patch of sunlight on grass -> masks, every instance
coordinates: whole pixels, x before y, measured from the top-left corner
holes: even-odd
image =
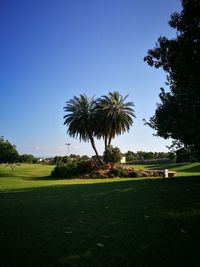
[[[68,263],[72,261],[80,260],[82,258],[87,258],[92,256],[92,252],[89,250],[85,251],[84,253],[80,254],[74,254],[66,256],[64,256],[61,260],[61,262],[66,263]]]
[[[159,170],[164,169],[169,169],[169,170],[177,172],[177,176],[200,176],[200,163],[169,163],[165,164],[141,164],[131,165],[131,167],[136,169],[137,170],[142,170],[149,169],[155,170],[155,169]]]
[[[190,209],[182,211],[169,211],[163,212],[162,217],[167,218],[181,219],[185,218],[189,218],[193,217],[198,216],[200,215],[200,209],[196,209],[192,208],[193,209]]]

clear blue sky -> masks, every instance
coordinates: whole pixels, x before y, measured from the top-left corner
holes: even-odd
[[[117,90],[123,95],[129,94],[129,100],[135,102],[135,112],[137,117],[134,124],[129,133],[115,139],[113,144],[120,147],[123,152],[129,150],[166,151],[166,145],[171,142],[152,136],[153,131],[143,124],[142,118],[148,119],[153,114],[158,101],[159,87],[164,86],[165,75],[162,71],[150,68],[143,60],[148,49],[153,48],[158,37],[162,35],[171,37],[175,34],[168,24],[170,14],[181,9],[180,0],[88,0],[0,0],[0,7],[0,94],[1,98],[0,111],[0,134],[15,144],[20,153],[31,153],[37,156],[47,156],[62,155],[67,152],[66,142],[70,142],[70,153],[94,155],[88,143],[81,143],[77,140],[69,138],[63,125],[64,108],[65,102],[74,96],[84,92],[89,95],[101,96],[109,91]],[[101,154],[103,150],[103,142],[96,142]]]

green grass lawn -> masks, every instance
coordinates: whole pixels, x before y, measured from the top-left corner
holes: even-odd
[[[15,169],[13,173],[8,169],[0,166],[0,250],[1,254],[0,267],[18,267],[41,266],[45,267],[62,266],[158,266],[200,266],[199,246],[200,230],[200,177],[194,175],[200,175],[200,164],[168,164],[167,169],[178,171],[179,176],[175,178],[163,179],[127,179],[65,180],[54,180],[49,176],[52,168],[51,166],[37,165],[23,165]],[[144,167],[159,169],[167,166],[152,165]]]
[[[200,163],[170,163],[166,164],[153,164],[137,165],[133,165],[131,166],[138,170],[139,169],[160,170],[165,169],[170,169],[168,170],[177,172],[177,175],[180,176],[200,176]]]

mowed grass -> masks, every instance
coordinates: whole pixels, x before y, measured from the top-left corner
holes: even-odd
[[[0,166],[0,251],[1,255],[0,266],[6,267],[41,266],[47,267],[60,266],[200,266],[199,246],[200,230],[200,176],[183,176],[167,179],[127,179],[65,180],[54,180],[49,176],[52,168],[51,166],[35,165],[23,165],[16,168],[13,173],[8,169]],[[170,169],[185,167],[180,171],[183,175],[194,166],[197,170],[198,165],[177,165]]]
[[[166,164],[155,164],[133,165],[131,166],[137,170],[142,169],[155,170],[159,170],[168,169],[169,171],[173,171],[177,172],[177,175],[180,176],[200,176],[200,163],[170,163]]]

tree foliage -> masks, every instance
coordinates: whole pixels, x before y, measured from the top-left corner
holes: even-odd
[[[134,153],[134,152],[129,150],[125,153],[126,159],[126,161],[134,161],[150,160],[154,160],[169,159],[173,161],[176,159],[176,154],[172,152],[161,152],[143,151],[138,151]]]
[[[85,95],[86,94],[81,94],[79,97],[75,96],[70,100],[66,102],[66,106],[64,107],[64,111],[68,113],[64,116],[65,122],[64,120],[64,124],[68,126],[68,128],[67,132],[71,137],[75,137],[75,138],[79,137],[79,140],[88,141],[90,141],[91,144],[100,163],[101,163],[101,160],[98,154],[94,140],[94,132],[96,132],[97,131],[98,123],[97,119],[95,115],[96,102],[94,98],[90,98]]]
[[[71,178],[76,177],[82,175],[86,173],[90,173],[93,170],[94,166],[94,161],[90,160],[86,160],[88,161],[76,161],[68,162],[67,164],[63,165],[57,165],[54,169],[51,174],[51,176],[61,178]]]
[[[118,147],[114,147],[110,145],[111,146],[107,146],[105,150],[103,155],[103,159],[105,163],[115,163],[120,162],[120,160],[122,156],[122,154],[119,148]]]
[[[11,164],[17,162],[19,158],[19,155],[15,145],[12,145],[9,141],[4,139],[4,137],[0,137],[0,164],[3,163],[7,163]]]
[[[177,156],[176,161],[176,162],[180,163],[178,162],[196,162],[197,160],[194,155],[190,148],[181,148],[177,150],[176,153]]]
[[[147,124],[155,130],[158,136],[160,136],[166,139],[170,138],[174,139],[176,144],[182,144],[186,147],[190,147],[196,154],[200,156],[200,122],[199,118],[200,112],[200,0],[182,0],[182,12],[172,14],[169,23],[170,26],[176,30],[176,38],[170,39],[163,37],[159,38],[155,48],[148,51],[148,53],[144,60],[151,66],[158,68],[162,68],[167,74],[167,85],[169,85],[169,92],[167,92],[161,87],[160,99],[161,103],[157,107],[154,116],[152,116]]]
[[[116,92],[109,92],[108,95],[104,95],[100,98],[97,101],[97,116],[99,119],[101,128],[97,134],[97,136],[103,137],[105,145],[105,149],[107,148],[106,147],[111,145],[112,138],[113,140],[117,134],[118,135],[125,133],[127,131],[129,131],[130,127],[133,123],[133,119],[135,116],[133,108],[134,105],[133,102],[125,102],[125,101],[128,96],[127,94],[124,98],[120,93],[115,91]]]
[[[122,95],[117,92],[109,92],[108,95],[105,95],[100,98],[96,99],[94,97],[90,98],[84,94],[78,96],[74,96],[71,100],[67,101],[63,111],[68,112],[64,117],[65,120],[64,123],[67,127],[67,133],[72,137],[78,138],[82,141],[90,142],[95,152],[98,161],[102,164],[102,160],[97,151],[95,143],[95,138],[103,138],[105,145],[105,149],[111,145],[111,141],[115,136],[123,133],[129,130],[133,122],[133,117],[135,117],[133,108],[134,104],[131,102],[124,102],[128,96],[123,97]]]
[[[72,161],[71,158],[72,157],[65,156],[61,157],[63,156],[55,156],[53,159],[52,163],[58,166],[63,165]]]
[[[23,155],[19,155],[19,162],[24,163],[31,163],[36,162],[36,160],[34,156],[30,154],[21,154]]]

